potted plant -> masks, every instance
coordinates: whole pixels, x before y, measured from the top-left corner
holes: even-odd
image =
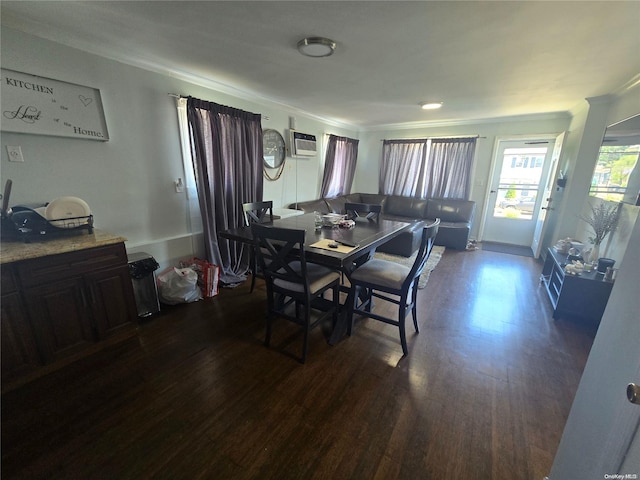
[[[590,205],[590,213],[587,215],[580,215],[579,218],[589,224],[593,231],[593,236],[589,237],[589,241],[594,245],[591,253],[590,260],[595,263],[598,259],[600,246],[602,242],[617,226],[621,204],[613,204],[601,201],[596,205]]]

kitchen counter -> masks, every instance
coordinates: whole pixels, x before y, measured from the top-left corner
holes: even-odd
[[[72,235],[38,241],[33,240],[31,243],[25,243],[21,241],[3,242],[0,245],[0,264],[2,264],[76,251],[125,242],[126,238],[109,233],[105,231],[94,229],[92,234],[88,234],[84,231]]]

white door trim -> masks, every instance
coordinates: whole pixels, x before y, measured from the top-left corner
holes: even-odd
[[[483,209],[480,215],[480,223],[478,231],[478,241],[482,241],[484,237],[484,233],[487,216],[491,214],[489,206],[491,202],[491,198],[492,180],[494,176],[496,168],[500,168],[498,164],[503,159],[498,160],[496,157],[500,143],[506,141],[544,140],[554,141],[562,132],[557,133],[539,134],[500,135],[495,137],[491,155],[491,164],[486,186],[483,204]]]

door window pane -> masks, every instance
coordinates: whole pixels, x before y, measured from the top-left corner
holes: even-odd
[[[497,194],[497,199],[493,214],[494,217],[498,217],[528,220],[532,219],[537,199],[537,193],[542,173],[547,147],[528,147],[524,148],[506,148],[504,152]]]

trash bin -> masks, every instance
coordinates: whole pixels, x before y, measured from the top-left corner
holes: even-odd
[[[128,262],[138,314],[140,318],[148,317],[159,312],[160,310],[155,274],[155,270],[159,268],[157,261],[150,255],[144,252],[128,254]]]

